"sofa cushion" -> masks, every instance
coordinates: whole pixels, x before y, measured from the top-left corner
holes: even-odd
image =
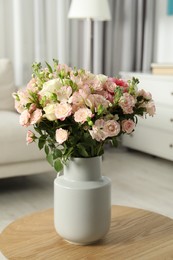
[[[26,144],[26,134],[28,129],[19,125],[19,116],[20,115],[15,112],[9,111],[0,111],[0,149],[1,153],[0,160],[0,164],[6,164],[30,161],[35,160],[41,159],[45,158],[45,155],[43,151],[40,151],[35,143],[27,145]]]
[[[14,111],[14,101],[12,97],[12,94],[15,90],[14,78],[13,71],[12,63],[7,59],[0,59],[0,110],[10,110]]]

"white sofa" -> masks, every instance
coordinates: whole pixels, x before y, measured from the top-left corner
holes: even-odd
[[[15,111],[14,106],[14,101],[12,97],[12,93],[16,90],[14,85],[13,70],[11,62],[7,59],[0,59],[0,178],[40,173],[51,171],[53,170],[47,161],[46,161],[44,152],[40,151],[35,143],[26,146],[26,137],[27,129],[19,125],[19,114]]]

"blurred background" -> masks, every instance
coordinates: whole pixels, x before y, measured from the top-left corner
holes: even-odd
[[[31,64],[35,61],[47,61],[51,63],[53,58],[58,59],[60,63],[66,63],[71,66],[81,67],[85,68],[87,36],[86,32],[87,28],[86,19],[67,19],[71,1],[69,0],[24,0],[0,0],[0,29],[1,33],[0,48],[0,58],[9,58],[13,63],[15,75],[15,81],[16,85],[23,85],[30,79],[31,71]],[[173,18],[171,11],[171,5],[168,0],[108,0],[112,19],[109,21],[93,21],[91,39],[93,47],[92,50],[92,72],[97,73],[103,73],[110,76],[118,75],[120,71],[140,71],[145,72],[151,70],[151,63],[165,63],[173,62]]]

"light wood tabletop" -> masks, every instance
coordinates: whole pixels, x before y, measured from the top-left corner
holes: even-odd
[[[53,209],[37,212],[31,215],[18,219],[6,227],[1,234],[0,239],[0,249],[4,255],[10,260],[27,259],[61,260],[96,259],[101,260],[99,259],[127,260],[131,259],[144,260],[154,259],[159,260],[173,259],[173,220],[162,215],[139,209],[120,206],[112,206],[112,218],[111,227],[109,232],[104,239],[93,245],[81,246],[70,244],[62,239],[55,231],[53,221]]]

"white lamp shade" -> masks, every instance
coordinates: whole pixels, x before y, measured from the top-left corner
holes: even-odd
[[[107,0],[72,0],[70,8],[68,15],[68,18],[73,19],[80,19],[89,18],[95,20],[106,21],[111,20],[111,16],[109,7],[108,2]]]

